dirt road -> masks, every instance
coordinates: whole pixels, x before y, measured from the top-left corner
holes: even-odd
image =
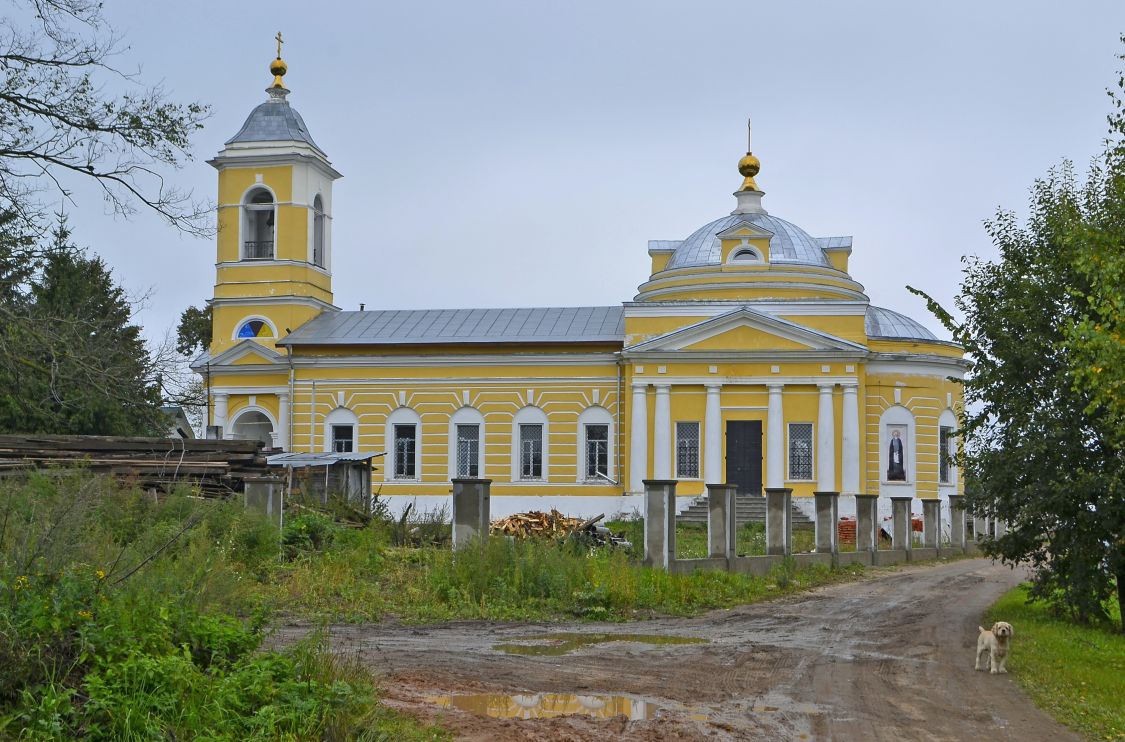
[[[748,740],[830,739],[835,740],[1065,740],[1078,739],[1029,703],[1009,677],[972,671],[977,626],[982,612],[1023,575],[976,558],[930,567],[909,567],[783,600],[712,613],[694,619],[665,619],[629,624],[571,624],[545,625],[462,622],[426,627],[385,625],[332,627],[333,649],[356,654],[382,674],[388,703],[451,727],[461,740]],[[588,714],[541,718],[490,718],[479,713],[487,705],[493,714],[535,716],[579,710],[616,717],[601,720]],[[663,643],[663,639],[628,636],[638,634],[706,640],[700,643]],[[1015,626],[1013,672],[1019,672],[1019,626]],[[305,629],[289,626],[280,632],[281,641],[293,639]]]

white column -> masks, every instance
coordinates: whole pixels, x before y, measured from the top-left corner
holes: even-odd
[[[706,398],[704,444],[704,476],[706,484],[719,484],[724,482],[725,478],[722,469],[722,430],[721,407],[721,384],[706,384]]]
[[[835,427],[833,405],[833,395],[834,383],[819,384],[819,406],[817,440],[817,491],[835,491],[836,478],[835,467]]]
[[[224,393],[215,393],[213,396],[213,412],[212,425],[223,427],[222,437],[227,437],[228,433],[226,429],[227,424],[228,406],[228,394]]]
[[[290,413],[288,392],[278,393],[278,420],[277,443],[280,448],[287,451],[290,449],[289,440],[289,421]]]
[[[784,488],[785,477],[784,466],[784,444],[783,385],[779,384],[768,384],[767,432],[766,437],[767,445],[766,468],[767,473],[766,482],[766,487],[773,488]]]
[[[656,394],[653,437],[654,441],[654,479],[661,480],[667,480],[672,478],[671,454],[672,442],[670,404],[670,384],[656,384],[655,388]]]
[[[843,384],[841,487],[842,492],[853,495],[859,492],[860,474],[858,391],[858,385],[854,383]]]
[[[630,430],[630,438],[631,442],[629,463],[630,481],[629,490],[634,493],[644,493],[643,480],[647,478],[648,459],[647,402],[647,383],[633,383],[632,412]]]

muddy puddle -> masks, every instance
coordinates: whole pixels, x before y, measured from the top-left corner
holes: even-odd
[[[667,635],[593,633],[554,633],[533,636],[517,637],[508,642],[493,645],[493,649],[510,654],[530,656],[562,656],[587,646],[614,642],[628,642],[655,645],[678,645],[708,643],[708,639]]]
[[[686,713],[691,717],[703,720],[707,716],[699,709],[684,707],[676,703],[629,695],[603,694],[531,693],[525,694],[481,694],[437,696],[426,699],[440,708],[461,710],[480,716],[508,719],[541,719],[565,716],[579,715],[602,719],[624,716],[630,720],[652,720],[660,710],[671,709]]]

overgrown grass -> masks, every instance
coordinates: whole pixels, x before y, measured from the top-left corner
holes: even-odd
[[[79,473],[50,472],[0,481],[0,738],[125,740],[174,739],[251,740],[302,739],[442,739],[444,733],[393,714],[378,704],[372,677],[360,667],[341,662],[314,641],[280,652],[260,651],[264,627],[270,618],[255,588],[272,578],[280,547],[277,531],[267,522],[246,514],[239,505],[174,496],[158,501]]]
[[[332,544],[320,554],[306,554],[276,569],[275,579],[259,586],[261,598],[299,618],[374,622],[390,615],[413,623],[458,619],[540,620],[575,617],[616,621],[659,614],[687,615],[714,608],[727,607],[837,580],[863,570],[859,567],[834,570],[821,566],[798,569],[789,561],[764,578],[721,572],[698,572],[688,575],[674,575],[640,566],[636,553],[605,549],[590,550],[576,544],[537,540],[513,541],[497,538],[455,553],[446,548],[392,548],[377,528],[357,531],[341,530]]]
[[[1125,635],[1113,632],[1110,626],[1101,627],[1081,626],[1055,614],[1051,608],[1041,603],[1029,604],[1027,586],[1020,586],[1004,595],[985,615],[986,627],[996,620],[1008,621],[1014,628],[1012,652],[1007,665],[1008,670],[1034,702],[1060,721],[1092,739],[1105,740],[1125,740]]]

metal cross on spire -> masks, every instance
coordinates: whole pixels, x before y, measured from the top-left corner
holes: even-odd
[[[751,139],[751,120],[748,116],[747,123],[747,151],[748,153],[752,152]]]
[[[281,52],[283,41],[282,34],[279,30],[275,38],[277,42],[277,58],[280,59],[281,57]]]

